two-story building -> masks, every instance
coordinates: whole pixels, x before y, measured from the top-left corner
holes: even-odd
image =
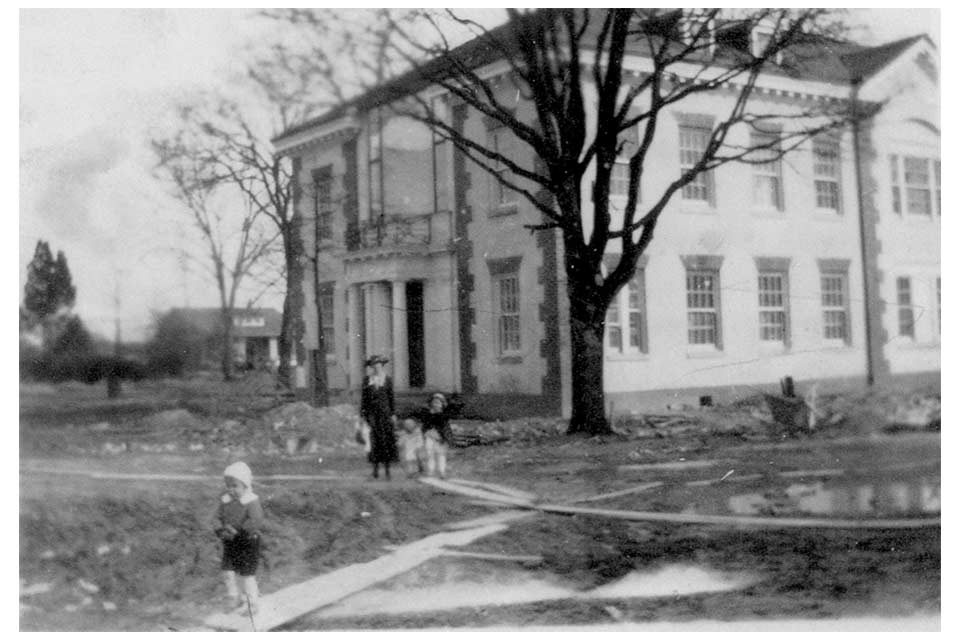
[[[821,101],[864,100],[881,107],[871,119],[835,135],[819,137],[782,158],[761,164],[728,164],[695,180],[673,199],[635,273],[606,313],[605,395],[620,408],[641,405],[654,398],[752,392],[790,374],[797,379],[858,383],[902,373],[939,373],[939,171],[938,56],[929,39],[918,37],[872,48],[846,43],[825,44],[809,76],[762,75],[754,98],[775,113],[792,114]],[[555,230],[531,232],[525,226],[542,221],[533,207],[421,123],[389,110],[388,97],[406,82],[462,133],[514,158],[527,153],[510,132],[453,100],[437,87],[424,87],[412,77],[395,80],[390,92],[374,89],[344,106],[283,132],[274,142],[277,150],[292,159],[298,186],[296,205],[307,223],[304,248],[315,267],[304,276],[305,345],[314,363],[325,362],[331,389],[357,389],[366,355],[377,352],[390,357],[395,387],[402,393],[431,389],[459,392],[468,401],[497,407],[500,414],[534,412],[568,414],[571,402],[569,317],[561,239]],[[704,147],[710,129],[735,97],[733,92],[719,91],[680,102],[661,123],[639,191],[641,206],[664,189]],[[487,60],[477,71],[498,91],[512,91],[503,62]],[[611,191],[615,207],[626,201],[627,184],[615,170]],[[624,67],[642,72],[642,52],[629,55]],[[533,117],[532,107],[517,96],[518,118]],[[755,144],[744,129],[730,138],[730,144]],[[315,350],[322,331],[326,353]],[[585,100],[597,100],[589,84]],[[582,202],[591,202],[587,183]]]

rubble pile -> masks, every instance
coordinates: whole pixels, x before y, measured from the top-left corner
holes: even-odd
[[[535,443],[565,433],[567,428],[567,421],[563,419],[554,417],[534,417],[528,418],[504,421],[487,422],[479,421],[456,421],[450,425],[454,435],[452,446],[462,447],[478,445],[487,445],[505,442],[518,443]]]

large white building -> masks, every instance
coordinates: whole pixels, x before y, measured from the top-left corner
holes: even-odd
[[[610,401],[623,408],[669,397],[751,392],[791,374],[796,380],[883,381],[895,374],[940,374],[939,54],[925,36],[871,48],[840,42],[823,48],[821,63],[810,77],[763,76],[756,97],[778,113],[790,114],[819,100],[866,100],[881,107],[871,119],[836,136],[819,138],[778,161],[762,165],[728,164],[687,186],[671,203],[633,277],[607,313],[605,391]],[[303,243],[311,265],[304,278],[305,345],[314,370],[324,362],[330,389],[357,389],[367,354],[388,354],[396,387],[401,393],[437,389],[460,393],[469,404],[496,408],[496,413],[570,412],[570,343],[562,242],[555,231],[530,232],[523,226],[541,221],[535,209],[417,122],[383,108],[386,94],[374,90],[345,106],[284,132],[274,141],[278,151],[292,158],[299,188],[296,206],[306,222]],[[641,186],[640,203],[675,179],[734,93],[719,91],[686,100],[662,120]],[[446,108],[455,127],[501,151],[525,153],[507,132],[429,88],[423,95]],[[614,183],[615,198],[626,199],[625,183]],[[327,349],[323,358],[316,349],[320,330]],[[497,91],[496,64],[485,67]],[[532,107],[519,100],[518,115]]]

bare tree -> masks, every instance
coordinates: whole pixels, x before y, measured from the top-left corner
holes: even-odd
[[[492,29],[452,11],[371,12],[366,21],[355,19],[344,25],[342,14],[298,11],[279,14],[294,24],[312,28],[322,44],[299,59],[334,86],[377,88],[379,101],[425,123],[501,185],[525,198],[542,216],[541,224],[528,225],[532,233],[560,233],[570,310],[573,408],[569,431],[597,434],[611,431],[605,415],[603,371],[605,316],[610,302],[632,276],[672,198],[686,189],[695,189],[720,166],[735,162],[763,164],[775,161],[819,135],[848,126],[862,111],[843,99],[812,95],[789,110],[773,107],[757,89],[763,75],[808,76],[824,52],[841,45],[842,24],[825,10],[756,9],[724,14],[719,9],[663,10],[618,8],[507,10],[506,23]],[[643,209],[637,196],[657,132],[669,110],[709,92],[722,96],[723,112],[701,126],[706,132],[676,178],[657,194],[644,193]],[[428,86],[442,87],[453,99],[511,133],[527,153],[504,154],[433,110],[420,91]],[[613,216],[610,197],[615,160],[628,156],[628,196],[622,211]],[[748,144],[731,144],[729,133],[746,130],[756,133]],[[495,83],[489,68],[495,63],[506,65],[505,80]],[[458,46],[449,36],[453,26],[473,38]],[[612,266],[603,262],[611,253],[619,257]],[[337,69],[348,69],[349,79],[341,79]]]
[[[225,380],[231,379],[233,366],[232,342],[233,334],[233,314],[239,289],[244,279],[250,276],[268,253],[276,238],[276,233],[266,231],[260,223],[261,211],[250,201],[227,207],[216,199],[217,192],[224,187],[224,179],[210,159],[206,148],[185,128],[169,138],[152,140],[152,146],[158,159],[158,168],[172,184],[173,195],[184,205],[204,244],[205,260],[200,261],[216,284],[219,296],[222,347],[221,356],[221,370]]]

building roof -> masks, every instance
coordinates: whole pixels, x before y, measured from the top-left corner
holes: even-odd
[[[774,73],[821,82],[845,85],[862,81],[883,68],[918,40],[929,39],[926,35],[917,35],[879,46],[870,47],[847,41],[833,40],[815,36],[793,48],[793,63],[788,70],[774,69]],[[418,90],[431,84],[431,78],[449,66],[443,57],[428,61],[420,67],[409,71],[315,117],[287,129],[274,138],[274,142],[333,121],[357,111],[363,111]],[[503,49],[493,43],[511,26],[508,22],[453,49],[449,55],[457,57],[469,68],[476,68],[495,61],[503,56]],[[628,52],[643,55],[640,42],[628,48]],[[730,49],[718,52],[717,59],[732,59]]]
[[[868,78],[886,66],[910,47],[917,42],[925,39],[929,41],[927,35],[917,35],[875,47],[865,48],[845,54],[841,57],[845,65],[849,69],[851,82],[860,82]]]
[[[278,337],[281,331],[282,323],[282,314],[277,310],[270,308],[242,308],[233,310],[232,316],[234,320],[233,333],[234,337]],[[217,308],[203,308],[187,307],[170,309],[172,313],[178,314],[196,328],[206,333],[213,333],[217,331],[220,321],[221,310]],[[256,324],[244,324],[244,320],[256,322]],[[262,325],[257,321],[262,319]]]

